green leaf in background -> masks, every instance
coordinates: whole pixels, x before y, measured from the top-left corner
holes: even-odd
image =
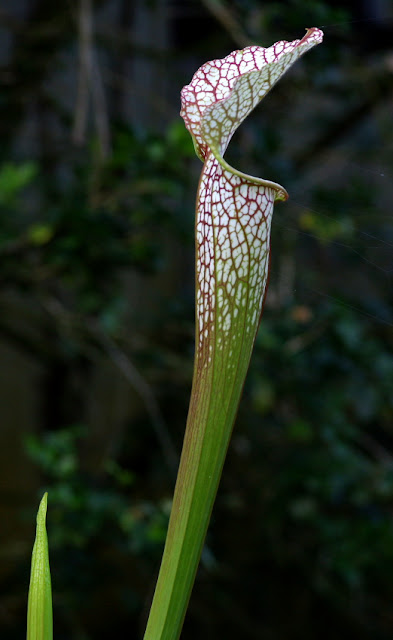
[[[48,548],[48,542],[46,528],[47,493],[45,493],[40,504],[37,516],[36,536],[32,555],[31,572],[28,602],[27,625],[27,640],[52,640],[53,636],[52,605],[51,582]]]
[[[8,205],[12,203],[19,194],[19,192],[30,184],[34,178],[37,172],[36,165],[30,162],[19,165],[11,163],[3,164],[0,168],[0,205]]]

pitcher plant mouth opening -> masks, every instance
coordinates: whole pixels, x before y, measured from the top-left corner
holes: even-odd
[[[197,193],[195,238],[196,248],[196,338],[193,382],[186,430],[163,557],[144,640],[175,640],[179,637],[205,537],[262,312],[268,279],[270,251],[270,231],[274,202],[287,199],[288,195],[284,187],[272,181],[248,175],[229,165],[223,157],[235,130],[298,58],[323,39],[322,30],[312,27],[301,40],[278,42],[268,48],[253,46],[232,52],[224,58],[207,62],[195,73],[190,83],[181,92],[181,115],[192,137],[196,153],[204,163]]]

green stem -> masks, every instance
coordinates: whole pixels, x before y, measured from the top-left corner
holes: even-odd
[[[175,491],[166,544],[144,640],[175,640],[179,638],[202,550],[224,462],[242,388],[234,388],[224,406],[218,397],[213,398],[211,390],[222,384],[223,369],[219,374],[209,371],[210,375],[218,386],[210,385],[204,376],[195,375],[186,432]],[[197,359],[195,368],[197,373],[199,363]]]

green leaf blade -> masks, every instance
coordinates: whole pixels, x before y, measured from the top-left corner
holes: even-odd
[[[37,517],[36,536],[32,554],[30,584],[29,588],[27,622],[27,640],[53,640],[52,594],[51,591],[51,580],[49,560],[48,543],[46,528],[47,498],[47,493],[45,493],[42,499],[38,510]]]

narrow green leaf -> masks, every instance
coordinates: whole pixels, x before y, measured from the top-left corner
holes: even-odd
[[[320,29],[309,29],[303,39],[290,42],[279,42],[267,49],[255,46],[231,53],[225,59],[209,61],[197,71],[190,84],[183,89],[181,114],[192,136],[198,157],[204,162],[196,204],[196,344],[193,384],[188,419],[163,558],[144,640],[175,640],[179,638],[205,537],[262,312],[268,277],[270,250],[270,230],[274,201],[287,199],[286,189],[271,181],[246,175],[227,164],[223,156],[233,134],[243,120],[300,55],[323,40]]]
[[[42,499],[38,510],[37,517],[36,536],[32,554],[30,583],[28,601],[27,626],[27,640],[52,640],[53,636],[52,605],[51,582],[48,548],[48,542],[46,528],[47,494],[46,492]]]

